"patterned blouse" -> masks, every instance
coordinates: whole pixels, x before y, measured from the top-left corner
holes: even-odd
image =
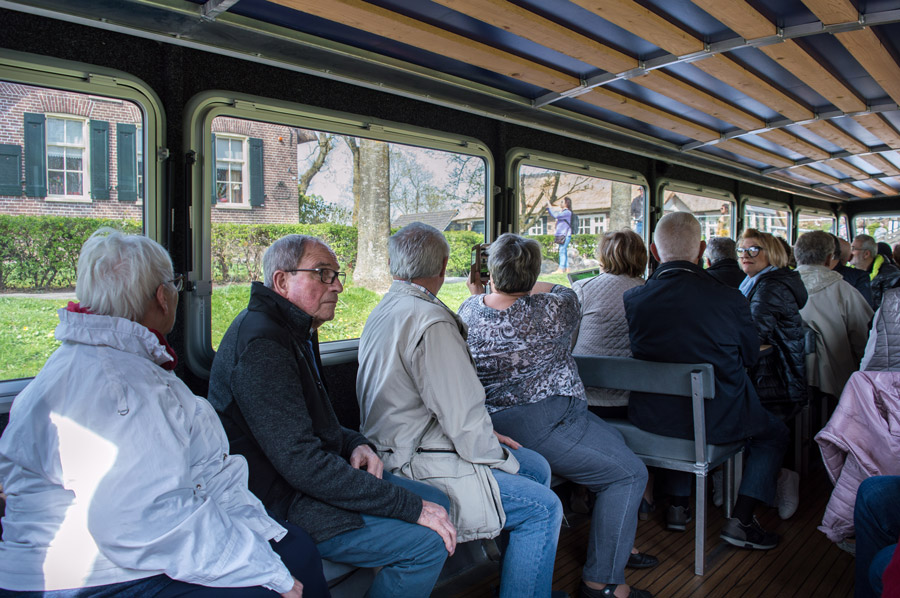
[[[574,291],[561,285],[555,285],[550,292],[522,297],[505,310],[496,310],[484,305],[484,295],[472,295],[460,306],[459,315],[469,328],[467,341],[477,367],[477,373],[486,391],[486,407],[490,414],[509,407],[537,402],[555,395],[570,396],[585,400],[585,391],[570,349],[572,336],[580,319],[580,304]]]

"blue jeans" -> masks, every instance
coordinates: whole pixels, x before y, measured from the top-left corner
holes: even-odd
[[[500,598],[550,597],[557,544],[563,512],[559,499],[549,487],[551,472],[548,462],[537,453],[525,448],[512,451],[521,465],[518,476],[497,470],[492,471],[500,491],[501,501],[506,517],[504,529],[509,531],[509,539],[504,551],[500,590]]]
[[[364,567],[382,567],[366,595],[370,598],[412,598],[429,596],[448,555],[443,541],[436,532],[424,526],[395,519],[363,514],[364,527],[342,533],[316,545],[324,559]],[[384,479],[414,492],[426,500],[440,504],[449,510],[449,499],[440,491],[424,484],[384,472]]]
[[[569,397],[553,396],[536,403],[507,408],[491,415],[495,429],[542,455],[556,474],[587,487],[597,494],[591,525],[586,563],[583,573],[583,580],[600,583],[625,584],[624,570],[634,542],[639,504],[647,482],[647,471],[643,464],[625,444],[621,434],[601,419],[588,411],[586,401]]]
[[[882,575],[894,552],[900,532],[900,476],[876,476],[864,480],[858,489],[855,506],[854,517],[856,536],[855,598],[872,598],[882,595]]]
[[[756,499],[766,504],[772,504],[774,500],[777,478],[783,462],[785,452],[790,442],[790,434],[786,425],[775,415],[767,411],[768,423],[764,430],[747,440],[744,451],[743,464],[743,475],[738,494]],[[689,472],[666,471],[662,483],[663,492],[672,496],[683,497],[690,496],[694,484],[695,476]]]
[[[564,243],[559,245],[559,268],[564,269],[568,268],[568,252],[567,252],[571,239],[571,234],[566,235]]]
[[[22,598],[132,598],[136,596],[149,596],[163,598],[278,598],[278,593],[260,586],[231,588],[201,586],[172,580],[164,575],[157,575],[139,580],[70,590],[15,592],[0,589],[0,598],[16,596]],[[321,559],[313,541],[301,528],[290,523],[281,522],[288,532],[280,542],[271,542],[272,546],[294,577],[303,583],[303,598],[328,598],[330,594],[323,572]]]

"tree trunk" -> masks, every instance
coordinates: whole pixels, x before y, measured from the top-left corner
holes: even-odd
[[[318,148],[318,152],[314,161],[310,167],[303,173],[299,176],[298,187],[299,194],[303,196],[307,195],[308,188],[312,180],[320,171],[324,165],[328,155],[333,148],[334,136],[323,133],[319,133],[317,138]]]
[[[387,143],[362,139],[359,144],[360,186],[361,191],[359,204],[357,261],[353,276],[354,284],[379,293],[386,292],[391,282],[388,261],[388,239],[390,232],[390,168],[389,147]]]
[[[352,187],[353,201],[352,224],[354,227],[358,226],[358,217],[360,206],[360,180],[361,176],[360,171],[360,147],[357,139],[352,137],[343,136],[342,139],[344,140],[351,152],[353,160],[353,172]]]
[[[632,199],[632,185],[626,183],[616,182],[611,182],[611,206],[610,211],[609,226],[607,230],[612,231],[620,230],[631,226],[631,218],[630,211]]]

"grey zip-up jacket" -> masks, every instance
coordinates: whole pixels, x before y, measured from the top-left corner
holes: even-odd
[[[459,542],[497,536],[505,521],[498,486],[489,469],[496,468],[515,475],[519,467],[517,459],[498,442],[485,406],[485,393],[466,345],[466,326],[454,313],[424,290],[408,283],[395,281],[386,295],[369,316],[360,339],[357,396],[360,403],[361,430],[375,445],[389,472],[438,487],[451,497],[450,517],[457,529]]]

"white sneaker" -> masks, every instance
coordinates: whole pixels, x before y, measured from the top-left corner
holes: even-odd
[[[721,507],[724,502],[724,487],[723,472],[721,468],[713,471],[712,476],[713,498],[713,502],[716,507]]]
[[[780,518],[787,521],[796,511],[799,503],[799,474],[794,471],[782,468],[777,481],[775,503],[777,507]]]

